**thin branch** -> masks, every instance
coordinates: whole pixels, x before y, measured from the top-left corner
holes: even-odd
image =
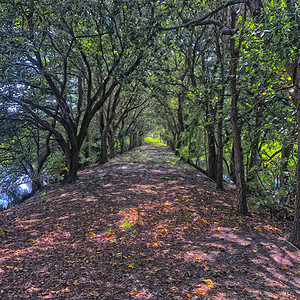
[[[180,25],[165,28],[161,27],[157,28],[161,31],[167,31],[174,30],[182,28],[186,28],[194,26],[211,25],[215,25],[225,29],[225,25],[221,22],[213,19],[208,19],[210,18],[217,13],[222,10],[228,7],[236,4],[245,3],[248,1],[246,0],[235,0],[233,1],[229,1],[220,6],[202,17],[198,19],[190,21]]]

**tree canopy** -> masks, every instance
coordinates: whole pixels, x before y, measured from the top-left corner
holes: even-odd
[[[300,114],[300,9],[298,1],[244,0],[224,1],[189,1],[179,0],[161,1],[139,0],[60,1],[8,0],[0,4],[0,34],[1,38],[0,69],[0,128],[1,132],[0,151],[1,183],[8,188],[25,175],[34,182],[37,190],[47,180],[62,180],[66,183],[75,183],[80,166],[95,162],[106,163],[110,157],[139,145],[148,133],[159,132],[163,140],[184,159],[205,172],[222,191],[225,177],[236,183],[238,195],[238,214],[248,214],[250,208],[265,205],[287,210],[296,215],[291,240],[298,248],[300,244],[300,163],[298,158]]]

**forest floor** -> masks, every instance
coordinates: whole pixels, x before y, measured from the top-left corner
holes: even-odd
[[[291,221],[272,219],[261,211],[253,211],[250,216],[242,217],[235,213],[236,200],[234,186],[226,185],[225,191],[218,191],[209,179],[189,166],[184,164],[164,146],[144,146],[118,157],[104,165],[95,165],[80,171],[78,183],[74,185],[55,185],[47,186],[35,196],[20,205],[0,213],[0,299],[11,299],[174,299],[300,299],[300,252],[286,240],[291,229]]]

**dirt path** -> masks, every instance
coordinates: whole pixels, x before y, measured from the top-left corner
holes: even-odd
[[[165,147],[144,146],[117,158],[102,166],[95,166],[80,172],[78,184],[66,186],[57,185],[49,186],[22,205],[0,213],[0,299],[7,299],[204,299],[300,299],[300,252],[285,240],[291,224],[267,219],[256,213],[249,217],[240,217],[235,214],[235,194],[233,188],[227,187],[225,192],[216,191],[214,184],[204,176],[182,163]]]

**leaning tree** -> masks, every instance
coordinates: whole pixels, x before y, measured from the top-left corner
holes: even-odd
[[[20,106],[29,119],[44,129],[50,132],[60,146],[66,158],[66,170],[65,183],[72,183],[76,182],[79,163],[79,155],[91,121],[107,100],[125,80],[130,81],[130,76],[137,71],[144,58],[149,54],[156,29],[154,25],[159,19],[155,5],[150,1],[90,1],[39,1],[30,0],[26,2],[9,0],[1,4],[0,18],[1,26],[0,33],[2,41],[0,91],[1,101],[5,102],[12,106]],[[52,126],[54,119],[57,126]]]

